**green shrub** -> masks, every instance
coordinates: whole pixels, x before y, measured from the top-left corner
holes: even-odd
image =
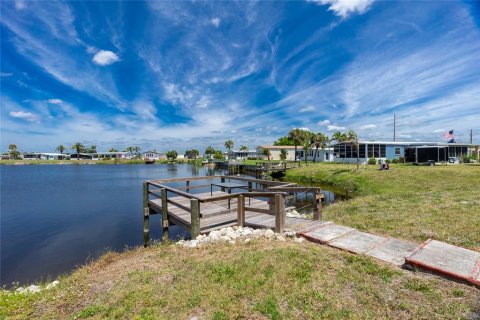
[[[371,157],[372,158],[369,158],[367,163],[371,165],[375,165],[377,164],[377,160],[375,158]]]
[[[391,160],[391,163],[396,164],[398,164],[400,162],[399,159],[394,158],[394,159]]]

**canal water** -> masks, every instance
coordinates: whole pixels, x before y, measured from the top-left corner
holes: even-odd
[[[69,272],[75,267],[100,256],[108,250],[120,251],[126,248],[143,245],[142,182],[146,180],[168,178],[213,175],[221,175],[222,171],[191,165],[165,165],[26,165],[20,166],[0,165],[0,200],[1,252],[0,279],[1,285],[10,286],[14,281],[23,284],[41,280],[52,279],[61,274]],[[151,239],[161,239],[160,215],[151,216]],[[187,236],[180,228],[174,226],[170,229],[171,237],[176,238]],[[327,199],[333,201],[333,194],[326,192]]]

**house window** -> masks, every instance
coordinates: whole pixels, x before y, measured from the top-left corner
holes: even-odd
[[[386,156],[386,145],[379,145],[380,153],[380,157],[385,158]]]
[[[368,146],[368,158],[374,157],[374,151],[373,153],[374,147],[374,145],[370,144]]]
[[[401,148],[399,147],[395,147],[394,151],[395,149],[395,155],[401,155]]]

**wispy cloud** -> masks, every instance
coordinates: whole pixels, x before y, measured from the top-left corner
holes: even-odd
[[[328,125],[327,127],[327,131],[331,132],[342,131],[347,130],[347,127],[334,125]]]
[[[52,99],[48,99],[48,102],[52,104],[59,104],[63,102],[61,99],[55,98],[50,98]]]
[[[316,108],[314,106],[310,105],[305,107],[304,107],[299,110],[300,113],[312,112],[316,110]]]
[[[367,125],[363,125],[358,128],[361,130],[367,130],[374,129],[378,126],[374,124],[365,124]]]
[[[137,3],[134,13],[126,3],[109,3],[108,9],[90,2],[81,5],[75,2],[27,2],[20,11],[13,2],[3,1],[1,5],[5,40],[1,47],[2,70],[12,78],[2,76],[2,148],[7,140],[26,145],[56,145],[80,140],[100,146],[137,144],[162,150],[163,146],[199,148],[208,144],[221,148],[225,139],[230,136],[238,144],[253,146],[271,142],[295,126],[326,132],[357,130],[362,139],[384,139],[393,135],[393,113],[397,114],[397,138],[441,140],[440,128],[455,128],[459,138],[471,127],[475,130],[480,122],[476,101],[480,101],[480,63],[476,56],[480,49],[480,33],[468,5],[456,2],[438,3],[395,3],[372,5],[371,1],[324,1],[318,6],[308,2],[157,2]],[[9,113],[20,111],[37,116],[37,122],[27,115],[15,117]],[[130,24],[132,14],[143,17],[133,29]]]
[[[38,121],[39,121],[39,117],[33,113],[20,110],[21,111],[12,111],[9,113],[11,117],[16,118],[22,119],[33,122]]]

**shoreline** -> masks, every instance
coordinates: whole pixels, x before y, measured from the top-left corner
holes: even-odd
[[[0,160],[0,166],[3,165],[19,166],[28,165],[121,165],[125,164],[134,165],[146,165],[145,160],[141,159],[137,160],[120,160],[116,161],[112,160]],[[162,161],[157,161],[152,165],[165,164],[193,164],[197,163],[202,164],[196,160],[180,160],[173,161],[160,160]]]

